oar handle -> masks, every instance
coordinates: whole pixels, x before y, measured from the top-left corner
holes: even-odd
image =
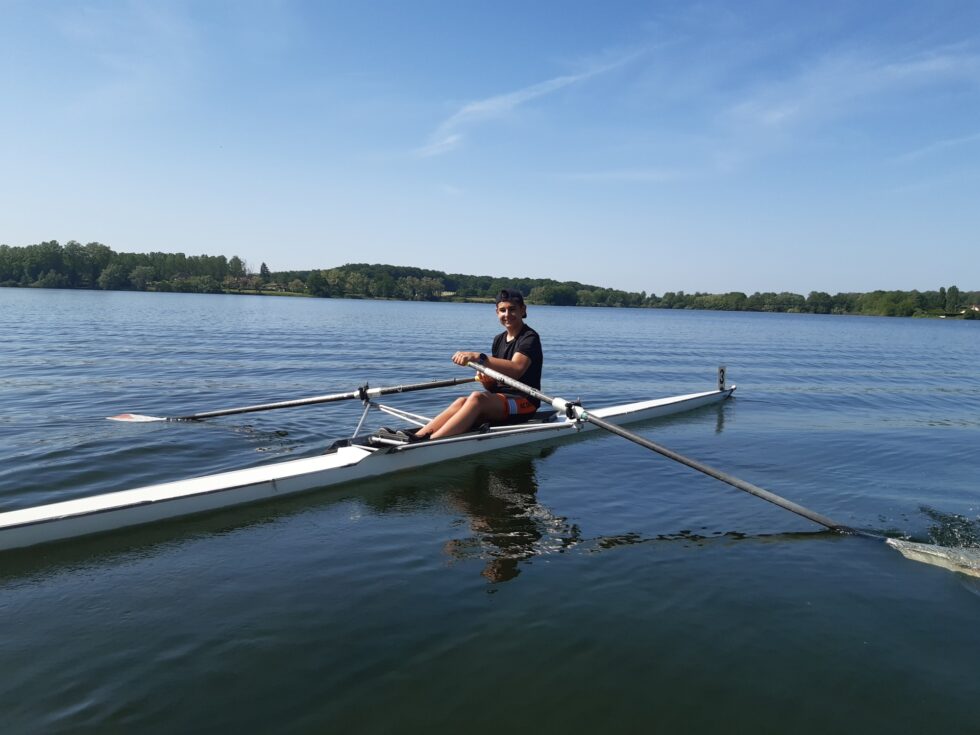
[[[825,516],[786,499],[762,488],[675,452],[614,424],[592,415],[577,402],[568,401],[562,398],[553,398],[515,379],[477,363],[470,362],[469,366],[508,386],[549,404],[557,410],[579,421],[585,421],[714,478],[731,486],[765,500],[825,527],[839,532],[854,533],[852,529]]]
[[[564,399],[551,397],[534,388],[495,370],[475,362],[469,362],[468,366],[492,378],[498,382],[513,388],[542,402],[549,404],[559,412],[567,414],[570,409],[576,408],[585,413],[577,402],[569,402]]]

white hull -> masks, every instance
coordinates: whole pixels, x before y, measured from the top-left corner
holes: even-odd
[[[419,443],[377,448],[356,443],[334,449],[322,455],[78,499],[0,513],[0,551],[98,533],[265,500],[492,451],[592,430],[597,427],[563,418],[552,422],[493,428],[490,432]],[[728,398],[735,388],[731,388],[591,410],[593,415],[616,424],[632,423],[696,409]]]

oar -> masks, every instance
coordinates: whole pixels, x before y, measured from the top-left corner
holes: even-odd
[[[133,422],[194,421],[221,416],[310,405],[355,399],[367,400],[378,396],[458,385],[474,381],[475,377],[458,378],[388,387],[370,388],[366,385],[356,391],[262,404],[203,412],[177,417],[158,417],[128,413],[121,414],[107,418],[111,420]]]
[[[553,398],[504,374],[471,361],[468,366],[502,383],[550,405],[571,418],[590,423],[750,494],[763,499],[836,532],[855,535],[883,542],[897,550],[906,558],[976,577],[980,577],[980,548],[951,548],[890,538],[867,531],[849,527],[757,486],[682,455],[591,414],[577,402],[571,402],[561,398]]]
[[[476,363],[470,362],[469,366],[507,385],[550,405],[560,412],[580,421],[586,421],[603,429],[746,492],[768,501],[805,518],[833,530],[841,532],[854,533],[854,530],[825,516],[786,499],[755,485],[680,454],[591,414],[578,403],[548,396],[533,388],[499,372]]]

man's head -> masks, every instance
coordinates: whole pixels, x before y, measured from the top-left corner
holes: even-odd
[[[511,289],[502,289],[498,294],[496,300],[498,316],[501,312],[501,306],[509,304],[511,308],[518,312],[523,320],[527,315],[523,294],[519,291]]]

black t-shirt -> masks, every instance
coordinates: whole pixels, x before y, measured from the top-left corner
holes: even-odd
[[[533,388],[540,390],[543,361],[543,354],[539,334],[525,323],[516,338],[508,343],[506,330],[495,337],[493,342],[492,355],[497,358],[511,360],[517,351],[530,359],[530,364],[525,372],[518,380]],[[496,386],[492,392],[509,392],[507,386]],[[527,396],[536,405],[540,405],[540,400]]]

